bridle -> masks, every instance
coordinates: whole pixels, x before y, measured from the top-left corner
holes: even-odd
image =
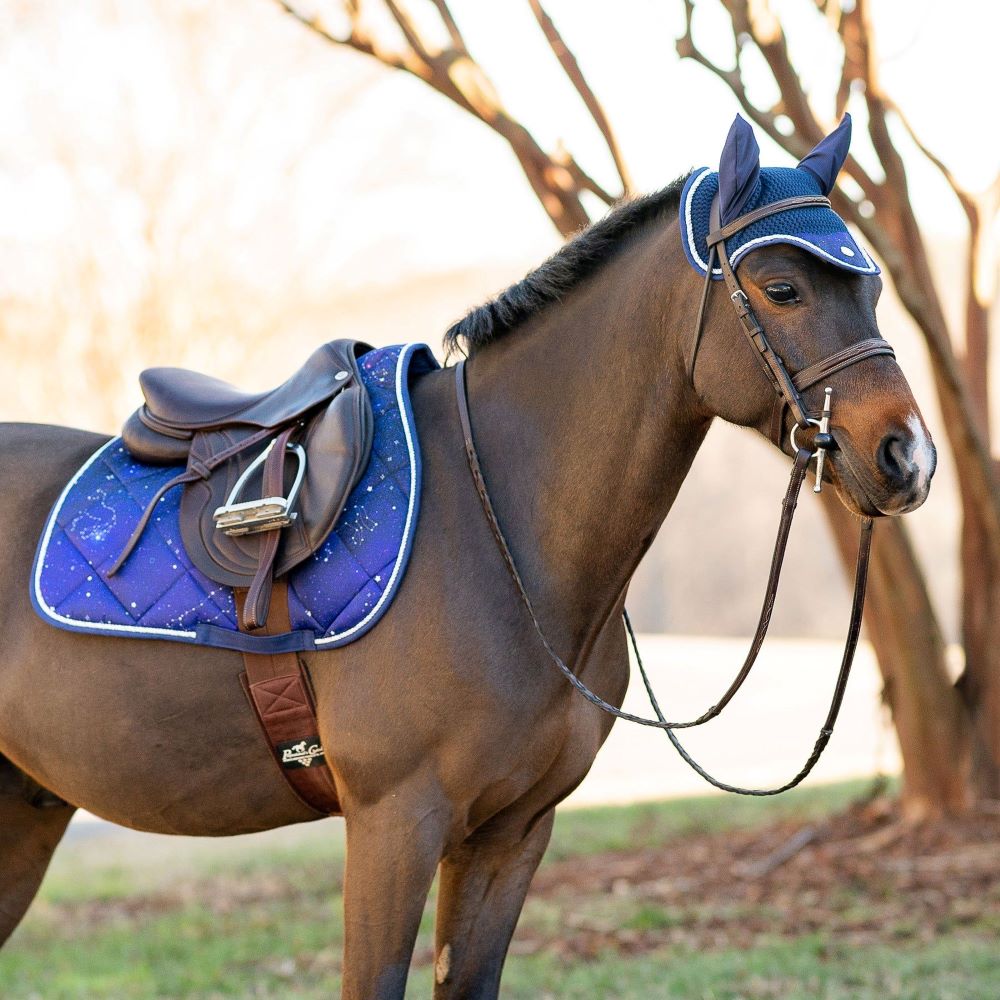
[[[624,625],[656,718],[634,715],[608,703],[581,681],[551,646],[538,619],[492,505],[472,435],[464,359],[455,365],[457,403],[468,463],[484,513],[510,577],[546,653],[574,688],[593,704],[617,718],[665,731],[682,758],[704,779],[719,789],[739,794],[757,796],[774,795],[798,785],[813,769],[830,739],[843,699],[860,634],[874,520],[862,516],[850,620],[841,664],[827,716],[809,757],[795,776],[776,789],[748,789],[721,782],[704,770],[683,747],[673,730],[697,727],[717,717],[740,689],[750,673],[768,631],[787,543],[801,487],[813,456],[817,461],[815,492],[820,492],[826,453],[837,445],[829,430],[832,389],[826,388],[823,413],[818,418],[811,415],[800,394],[829,376],[864,359],[881,355],[895,356],[891,346],[880,337],[863,340],[809,366],[792,376],[770,342],[733,270],[726,247],[726,240],[755,222],[774,214],[802,207],[831,207],[827,197],[800,196],[780,200],[751,211],[722,227],[718,224],[718,205],[713,203],[707,271],[697,317],[693,350],[687,368],[692,381],[705,321],[706,309],[717,259],[741,326],[776,394],[771,423],[771,439],[781,448],[786,408],[795,420],[788,437],[794,457],[771,562],[766,592],[755,632],[744,664],[722,697],[700,717],[679,723],[665,719],[651,686],[627,612],[623,612]],[[797,433],[810,426],[817,428],[810,445],[799,445]]]

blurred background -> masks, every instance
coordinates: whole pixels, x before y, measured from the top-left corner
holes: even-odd
[[[138,402],[137,374],[152,364],[196,367],[253,389],[278,383],[321,341],[350,336],[380,344],[426,340],[437,352],[449,323],[541,262],[575,230],[630,193],[657,189],[696,166],[713,165],[737,110],[756,123],[764,164],[792,164],[849,109],[855,118],[855,141],[836,206],[881,261],[887,286],[878,313],[939,446],[939,469],[929,501],[901,525],[880,525],[867,619],[869,638],[821,781],[901,773],[882,821],[970,823],[992,843],[976,824],[1000,798],[1000,492],[992,453],[995,310],[1000,160],[994,50],[1000,18],[994,5],[893,0],[624,0],[608,3],[367,2],[2,0],[0,27],[0,419],[59,423],[113,433]],[[630,593],[630,605],[661,686],[680,710],[708,703],[739,660],[760,606],[786,461],[748,432],[715,425]],[[809,495],[801,505],[771,635],[779,638],[729,728],[699,735],[691,744],[718,768],[737,761],[743,781],[780,781],[811,741],[832,682],[850,599],[840,560],[852,560],[853,525]],[[697,789],[652,733],[632,733],[620,725],[576,801],[580,805],[663,798]],[[91,982],[73,996],[160,996],[160,992],[104,993]],[[972,996],[988,978],[972,958],[976,981],[954,996]],[[621,820],[642,844],[641,824],[665,820]],[[161,995],[203,995],[192,984]],[[996,883],[976,891],[996,903]],[[70,910],[85,893],[67,888]]]

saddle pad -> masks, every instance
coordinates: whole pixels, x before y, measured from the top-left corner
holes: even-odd
[[[42,618],[58,627],[79,632],[171,640],[256,652],[337,647],[359,638],[375,624],[388,607],[403,578],[418,518],[421,469],[409,391],[411,379],[439,366],[425,345],[408,345],[372,350],[358,362],[373,409],[374,433],[370,462],[347,502],[340,520],[321,548],[287,574],[292,632],[274,637],[239,633],[233,590],[209,580],[192,565],[182,546],[179,523],[180,488],[167,492],[129,561],[111,578],[107,574],[135,526],[150,496],[180,468],[136,463],[117,437],[100,448],[71,480],[51,512],[38,547],[31,582],[31,601]]]

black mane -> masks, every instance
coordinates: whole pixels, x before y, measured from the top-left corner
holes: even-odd
[[[621,204],[600,220],[579,233],[536,269],[492,299],[473,310],[445,333],[444,344],[447,355],[464,348],[470,355],[559,299],[599,269],[601,265],[613,257],[638,230],[670,211],[677,211],[686,174],[659,191]]]

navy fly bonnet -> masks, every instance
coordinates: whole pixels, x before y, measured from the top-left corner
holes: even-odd
[[[851,138],[851,118],[846,113],[838,128],[822,140],[795,168],[759,167],[759,148],[749,124],[737,115],[724,147],[717,173],[706,166],[692,172],[683,189],[681,199],[682,243],[689,263],[703,277],[707,272],[708,251],[707,238],[712,226],[712,207],[717,197],[720,227],[761,207],[791,197],[830,194],[847,155]],[[875,275],[881,270],[850,233],[845,222],[831,207],[805,206],[770,215],[747,226],[725,241],[731,265],[735,271],[743,257],[756,248],[776,244],[789,244],[805,250],[831,264],[857,274]],[[722,279],[722,268],[713,267],[713,278]]]

